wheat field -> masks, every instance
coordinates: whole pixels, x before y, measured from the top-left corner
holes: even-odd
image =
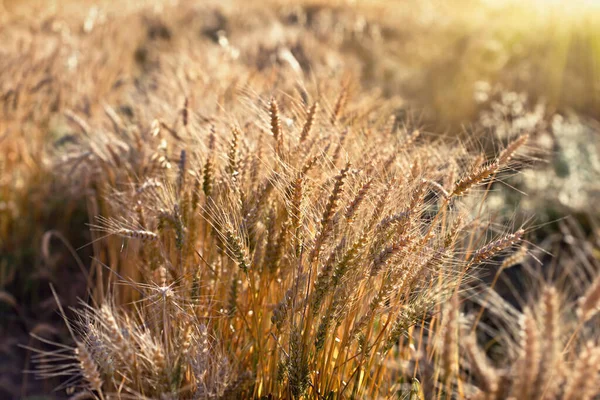
[[[600,399],[600,215],[595,204],[600,194],[599,104],[600,50],[595,21],[600,8],[588,1],[568,9],[533,0],[523,6],[507,1],[464,0],[440,1],[213,1],[49,2],[0,0],[0,255],[0,398],[142,399]]]

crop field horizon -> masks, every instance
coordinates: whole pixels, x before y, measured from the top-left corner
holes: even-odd
[[[0,0],[0,399],[246,399],[567,400],[600,398],[600,41],[600,2],[539,0],[337,0],[195,1],[191,0],[79,1]]]

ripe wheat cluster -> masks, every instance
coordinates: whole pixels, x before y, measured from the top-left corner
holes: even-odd
[[[472,210],[496,176],[512,166],[514,155],[525,147],[527,135],[517,137],[491,159],[442,140],[419,140],[419,131],[409,131],[393,118],[373,119],[359,113],[345,114],[346,86],[326,110],[318,102],[283,96],[282,105],[274,98],[249,98],[250,110],[234,119],[200,121],[187,100],[173,111],[174,126],[155,119],[130,130],[126,140],[116,143],[99,134],[92,134],[82,173],[114,178],[91,208],[101,210],[91,225],[97,257],[95,267],[96,301],[80,310],[73,326],[76,346],[73,354],[55,353],[53,361],[73,360],[68,370],[87,391],[82,394],[104,398],[377,398],[412,396],[416,398],[577,398],[596,389],[598,347],[585,342],[584,324],[597,312],[597,286],[579,300],[578,316],[562,319],[558,293],[551,286],[544,290],[540,301],[522,312],[501,313],[509,327],[496,338],[511,355],[494,366],[473,336],[480,320],[460,314],[461,288],[473,279],[475,272],[502,252],[517,250],[504,264],[506,268],[527,254],[522,246],[523,228],[489,238],[489,230]],[[106,112],[114,130],[122,132],[121,122],[112,112]],[[63,370],[64,362],[40,371],[49,376]],[[47,362],[47,352],[38,357]]]
[[[459,287],[487,260],[521,242],[523,229],[484,242],[486,229],[473,222],[462,199],[511,165],[512,156],[526,143],[527,136],[518,137],[493,159],[471,155],[461,146],[419,139],[419,131],[407,131],[393,118],[370,118],[358,109],[346,116],[347,89],[344,85],[329,111],[316,102],[287,96],[281,106],[275,98],[251,98],[252,110],[234,120],[199,121],[186,100],[174,113],[174,126],[155,119],[130,131],[129,141],[101,143],[107,135],[92,134],[84,174],[119,175],[103,197],[96,199],[106,211],[91,224],[97,254],[110,253],[106,265],[98,261],[95,272],[100,283],[104,274],[116,284],[94,304],[84,308],[75,326],[77,342],[75,370],[79,369],[86,385],[96,396],[208,398],[272,397],[279,398],[371,398],[392,396],[402,391],[402,381],[410,381],[420,359],[435,366],[436,376],[429,377],[435,391],[451,393],[460,362],[446,346],[457,346],[457,320],[440,331],[440,303],[458,296]],[[442,332],[445,353],[436,353],[434,332]],[[120,132],[122,121],[108,111],[114,129]],[[72,115],[71,119],[86,130],[85,123]],[[127,175],[132,183],[122,184]]]

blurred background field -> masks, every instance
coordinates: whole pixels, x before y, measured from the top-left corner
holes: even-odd
[[[70,146],[79,141],[87,122],[104,114],[109,103],[122,119],[130,118],[138,87],[163,84],[158,78],[165,70],[176,85],[188,78],[214,86],[214,93],[192,93],[196,104],[213,104],[196,110],[201,114],[221,113],[237,101],[236,90],[255,81],[277,83],[281,75],[317,86],[324,80],[348,82],[350,95],[366,95],[364,102],[387,99],[386,110],[412,128],[419,128],[427,139],[450,136],[491,154],[516,134],[528,133],[534,153],[526,169],[493,185],[485,207],[503,223],[532,222],[531,241],[540,247],[533,268],[545,274],[556,263],[548,254],[590,264],[599,258],[600,230],[600,1],[490,0],[252,1],[68,1],[0,0],[0,359],[0,398],[50,397],[56,382],[37,382],[20,371],[30,368],[28,351],[14,345],[30,343],[29,331],[58,340],[66,335],[47,285],[52,281],[60,290],[65,305],[73,305],[88,292],[85,272],[93,249],[74,250],[92,240],[86,226],[89,210],[88,193],[79,192],[81,175],[61,167],[68,157]],[[211,65],[197,65],[206,52],[213,55]],[[181,104],[185,96],[185,87],[172,100]]]

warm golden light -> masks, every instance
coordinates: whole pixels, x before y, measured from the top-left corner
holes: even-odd
[[[600,9],[600,0],[529,0],[525,1],[509,0],[487,0],[486,3],[491,6],[503,6],[507,5],[525,8],[534,8],[535,10],[543,13],[548,12],[554,13],[558,11],[563,12],[570,15],[579,14]]]

